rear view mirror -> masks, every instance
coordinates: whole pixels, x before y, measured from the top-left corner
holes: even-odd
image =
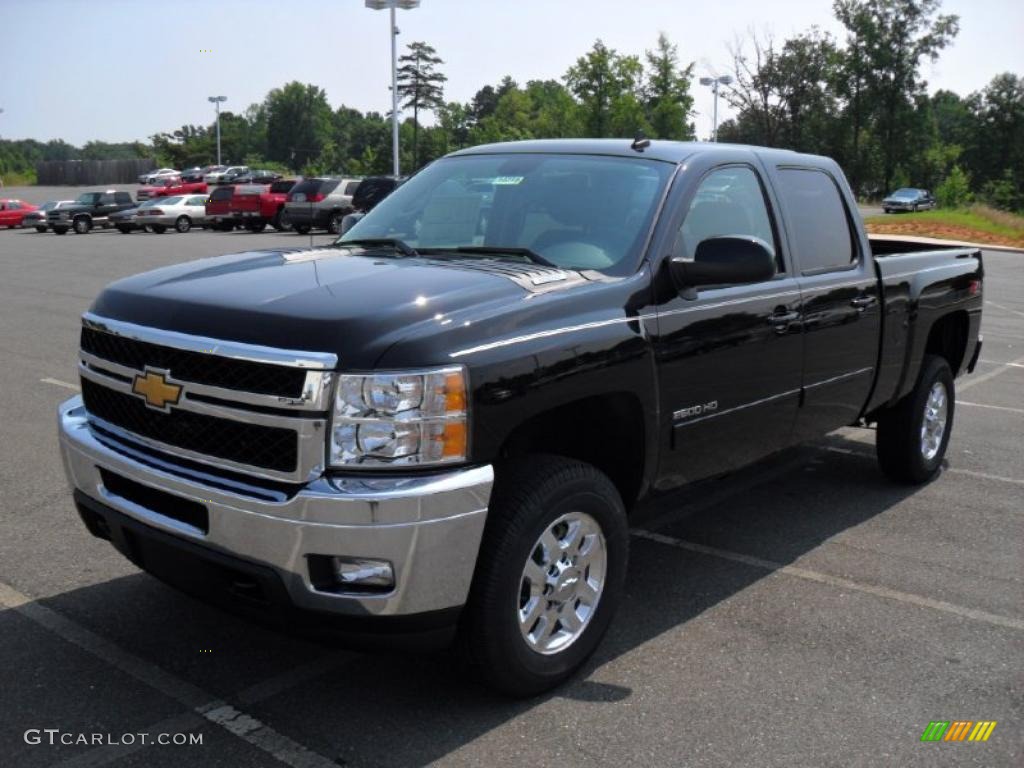
[[[670,270],[677,288],[682,289],[706,285],[733,285],[760,282],[771,279],[776,273],[775,257],[770,247],[764,241],[752,236],[724,236],[705,239],[699,243],[692,261],[676,255],[670,259]]]

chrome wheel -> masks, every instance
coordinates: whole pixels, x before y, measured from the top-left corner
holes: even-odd
[[[920,444],[922,455],[926,461],[931,461],[939,453],[946,427],[948,410],[948,399],[946,387],[940,380],[932,385],[926,401],[921,429]]]
[[[604,587],[607,569],[607,547],[601,527],[593,517],[583,512],[571,512],[556,519],[538,539],[525,564],[521,578],[517,614],[521,634],[531,649],[547,656],[564,650],[581,636],[595,613]]]

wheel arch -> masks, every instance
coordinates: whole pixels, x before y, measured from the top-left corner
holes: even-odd
[[[631,392],[609,392],[568,402],[534,415],[513,429],[506,437],[499,450],[496,471],[500,473],[502,463],[533,454],[550,454],[578,460],[592,465],[605,474],[617,488],[627,509],[640,497],[645,485],[647,432],[644,409],[637,395]]]

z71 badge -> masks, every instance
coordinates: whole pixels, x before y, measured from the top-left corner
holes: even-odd
[[[702,405],[696,405],[681,409],[674,412],[673,417],[677,420],[689,418],[702,415],[706,415],[717,410],[718,406],[718,401],[711,401]]]

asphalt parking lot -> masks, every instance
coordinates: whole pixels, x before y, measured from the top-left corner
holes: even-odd
[[[636,518],[626,602],[584,674],[550,695],[522,703],[498,698],[462,676],[452,658],[358,654],[290,638],[237,620],[164,587],[85,531],[74,512],[58,456],[54,408],[74,390],[79,317],[106,282],[142,270],[208,255],[310,241],[295,235],[233,233],[44,235],[24,230],[0,232],[1,392],[0,503],[0,753],[10,766],[302,766],[504,765],[1019,766],[1024,752],[1024,444],[1024,254],[987,252],[983,360],[973,375],[961,380],[948,468],[927,488],[909,489],[888,483],[875,468],[872,432],[851,428],[640,511]],[[28,729],[54,729],[73,734],[201,733],[203,745],[155,746],[26,743]],[[933,720],[998,721],[986,743],[921,743],[922,730]]]

